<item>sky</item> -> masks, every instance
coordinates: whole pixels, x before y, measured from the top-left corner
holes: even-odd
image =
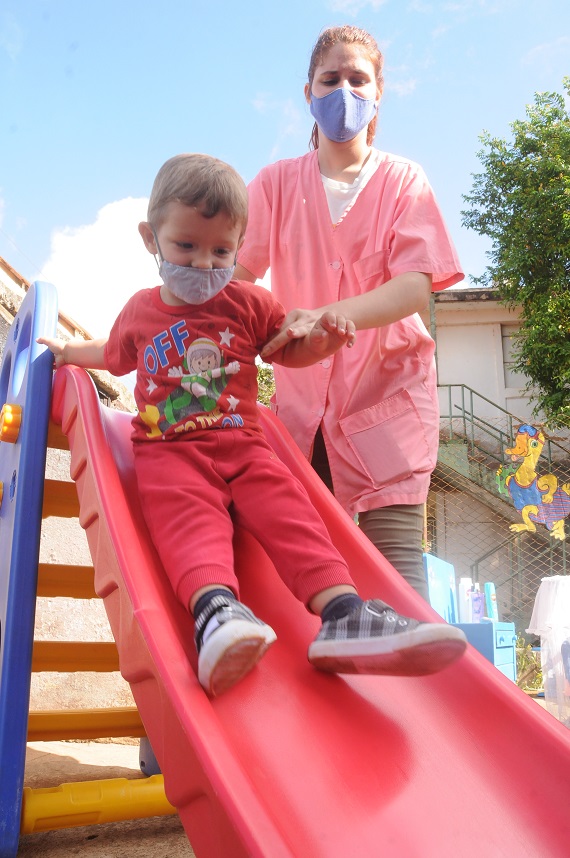
[[[461,214],[475,174],[482,171],[480,134],[510,139],[512,122],[523,118],[537,91],[563,92],[562,78],[570,73],[570,2],[563,0],[298,0],[258,2],[251,0],[164,0],[160,3],[107,0],[84,4],[73,0],[3,0],[0,9],[0,255],[28,280],[48,280],[58,288],[59,307],[97,337],[106,335],[123,304],[134,291],[159,283],[155,261],[145,249],[137,232],[157,170],[166,159],[179,152],[206,152],[232,164],[248,183],[265,164],[306,153],[312,122],[303,94],[311,50],[322,28],[347,23],[363,27],[375,36],[385,57],[385,85],[375,146],[421,163],[432,185],[468,278],[484,273],[488,241],[463,227]]]

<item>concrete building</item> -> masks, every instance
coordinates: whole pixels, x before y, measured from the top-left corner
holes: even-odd
[[[525,420],[532,420],[532,408],[525,390],[527,379],[513,370],[515,342],[515,334],[519,327],[519,317],[518,310],[506,308],[500,301],[497,293],[490,289],[450,289],[434,294],[435,328],[432,332],[437,344],[438,381],[440,385],[464,384],[497,405]],[[493,409],[486,409],[481,402],[482,413],[493,414]],[[433,320],[423,317],[428,326],[433,325]]]
[[[566,573],[565,543],[554,538],[544,525],[538,524],[535,533],[512,531],[522,520],[504,484],[505,475],[514,467],[505,451],[513,446],[518,426],[526,423],[542,428],[540,415],[534,415],[526,378],[513,370],[516,333],[520,325],[518,309],[506,308],[492,289],[450,289],[434,295],[429,312],[424,313],[424,322],[436,340],[436,350],[441,417],[438,465],[433,476],[427,509],[429,551],[454,565],[457,577],[469,577],[478,582],[492,581],[496,584],[502,619],[515,621],[520,632],[526,628],[541,577]],[[555,473],[561,485],[570,479],[570,445],[568,431],[545,431],[547,439],[537,467],[538,474]]]

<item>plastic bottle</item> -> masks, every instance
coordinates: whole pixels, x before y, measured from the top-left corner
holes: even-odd
[[[471,622],[478,623],[482,620],[485,614],[485,599],[483,594],[480,590],[479,583],[475,583],[473,588],[469,594],[471,602]]]
[[[486,609],[486,614],[488,618],[495,622],[499,620],[495,584],[492,582],[486,582],[484,585],[484,589]]]
[[[471,600],[469,594],[472,588],[472,579],[469,577],[464,577],[460,579],[458,588],[459,594],[458,598],[459,606],[459,623],[472,623]]]

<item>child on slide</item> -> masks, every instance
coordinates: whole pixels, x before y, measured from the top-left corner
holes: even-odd
[[[267,289],[233,278],[236,256],[244,237],[248,212],[246,185],[231,166],[203,154],[182,154],[169,159],[158,172],[149,201],[148,220],[138,226],[146,249],[157,257],[162,285],[136,292],[121,311],[107,338],[92,341],[40,338],[54,354],[56,367],[69,363],[124,375],[136,369],[135,397],[137,405],[132,435],[137,483],[146,523],[177,597],[194,617],[200,683],[212,697],[227,690],[251,670],[276,638],[274,630],[239,601],[239,584],[234,571],[232,540],[235,523],[250,531],[267,551],[285,583],[308,610],[320,616],[323,625],[308,651],[308,659],[317,669],[341,673],[419,675],[436,672],[460,657],[467,645],[462,631],[444,623],[423,623],[399,615],[381,599],[361,600],[342,556],[337,552],[303,488],[264,440],[258,418],[256,357],[267,342],[280,330],[286,313]],[[289,341],[271,359],[290,368],[309,365],[355,343],[353,322],[329,310],[321,315],[306,336]]]

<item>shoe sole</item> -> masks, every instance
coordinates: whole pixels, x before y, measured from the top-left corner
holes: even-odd
[[[199,665],[198,674],[199,682],[209,695],[213,697],[220,695],[238,682],[251,671],[277,637],[273,629],[267,625],[254,626],[251,622],[235,620],[226,627],[222,626],[206,641],[199,655]]]
[[[468,643],[462,630],[439,624],[422,624],[413,630],[383,637],[364,640],[345,640],[315,641],[309,646],[308,657],[311,664],[319,670],[336,673],[405,676],[420,676],[436,673],[453,663],[464,654]]]

